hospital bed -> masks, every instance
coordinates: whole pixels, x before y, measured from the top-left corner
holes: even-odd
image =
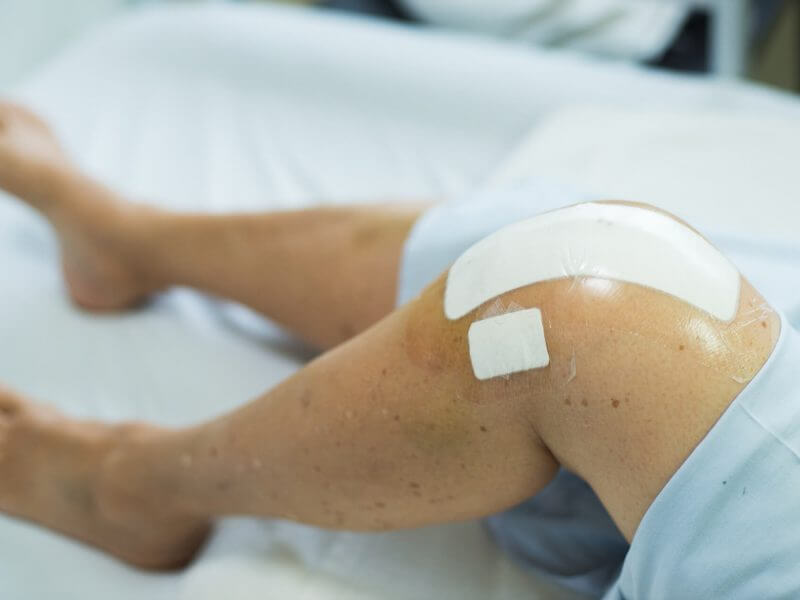
[[[435,30],[408,28],[302,8],[217,6],[146,8],[98,28],[31,76],[12,93],[48,118],[80,164],[99,178],[135,198],[180,210],[229,211],[297,208],[317,203],[459,198],[476,187],[499,186],[534,175],[565,180],[605,195],[657,202],[714,231],[730,253],[757,243],[764,252],[747,254],[744,271],[794,318],[800,317],[795,296],[784,279],[800,280],[796,159],[800,103],[792,97],[743,84],[710,82]],[[75,415],[114,420],[133,418],[180,426],[220,414],[273,386],[302,365],[311,353],[265,320],[240,307],[184,290],[170,292],[143,310],[122,315],[92,316],[73,310],[62,292],[53,240],[46,226],[27,208],[0,197],[0,381]],[[183,573],[153,574],[133,570],[89,548],[18,521],[0,517],[0,599],[58,598],[64,600],[135,599],[478,600],[574,597],[513,563],[497,550],[478,521],[394,533],[362,534],[329,532],[281,521],[234,518],[222,522],[198,560]]]

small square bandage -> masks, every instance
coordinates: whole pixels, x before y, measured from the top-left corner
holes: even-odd
[[[543,327],[541,312],[538,308],[529,308],[473,322],[469,329],[468,335],[470,356],[474,374],[481,380],[547,366],[550,362]]]

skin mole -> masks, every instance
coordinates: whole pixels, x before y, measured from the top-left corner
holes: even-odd
[[[619,400],[615,399],[612,398],[611,403],[613,407],[613,408],[617,408],[619,405],[620,404]]]

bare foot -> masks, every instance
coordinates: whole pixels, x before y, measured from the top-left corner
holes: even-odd
[[[0,511],[37,523],[97,547],[135,566],[150,569],[178,568],[188,563],[202,544],[209,531],[209,523],[196,518],[169,513],[155,496],[132,504],[129,496],[119,505],[113,490],[109,491],[108,459],[123,431],[117,427],[71,420],[55,411],[36,405],[0,388]]]
[[[0,101],[0,186],[11,194],[36,201],[47,192],[42,180],[50,177],[54,171],[70,169],[70,162],[45,123],[33,113],[20,106]]]
[[[139,263],[136,250],[132,243],[134,233],[144,220],[155,214],[155,210],[125,202],[103,186],[83,175],[73,167],[46,123],[23,107],[0,101],[0,188],[19,198],[40,212],[53,225],[60,243],[65,282],[73,300],[82,307],[92,310],[115,310],[133,306],[161,287],[149,274],[146,266]]]

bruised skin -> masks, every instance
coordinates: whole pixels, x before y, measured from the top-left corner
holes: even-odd
[[[675,298],[637,285],[587,278],[541,282],[500,296],[501,307],[541,308],[551,362],[548,367],[480,382],[472,374],[467,339],[469,324],[495,310],[493,299],[458,321],[446,320],[442,306],[444,275],[415,300],[248,405],[222,419],[188,430],[168,431],[146,426],[119,427],[73,421],[0,391],[0,509],[84,540],[136,565],[151,567],[172,567],[188,561],[205,535],[209,518],[229,514],[281,516],[327,527],[355,529],[392,529],[484,515],[501,510],[537,492],[553,477],[559,462],[589,481],[628,540],[657,493],[771,353],[781,325],[776,314],[744,280],[738,316],[727,325]],[[44,123],[20,108],[0,103],[0,186],[24,199],[52,222],[59,237],[68,287],[76,303],[93,308],[120,309],[139,301],[159,285],[137,261],[128,227],[142,222],[137,208],[115,201],[106,190],[74,174]]]
[[[414,360],[432,370],[465,369],[470,365],[466,333],[471,323],[504,310],[540,307],[551,363],[546,367],[484,381],[472,380],[473,393],[482,403],[524,404],[522,410],[547,449],[559,463],[581,476],[592,486],[626,538],[631,540],[640,520],[662,487],[770,356],[780,333],[780,318],[749,283],[742,278],[738,315],[728,324],[676,298],[644,286],[604,279],[583,277],[542,282],[509,292],[489,301],[460,320],[450,322],[435,312],[445,290],[444,276],[417,300],[429,308],[416,312],[425,316],[411,325],[410,347]],[[414,347],[413,340],[433,330],[442,347]],[[446,349],[455,344],[462,350],[454,357]]]
[[[537,306],[542,309],[551,361],[548,367],[481,382],[472,377],[466,335],[470,323],[494,307],[485,305],[459,321],[447,321],[442,310],[443,276],[419,297],[359,337],[325,355],[257,401],[217,421],[196,428],[171,432],[141,426],[130,432],[112,427],[57,420],[3,418],[1,480],[16,483],[3,488],[2,509],[92,543],[134,564],[160,567],[179,564],[193,555],[211,517],[232,514],[278,516],[325,527],[370,530],[394,529],[482,516],[511,506],[541,489],[552,477],[559,462],[585,478],[593,487],[628,540],[656,494],[769,355],[779,332],[779,319],[745,281],[738,317],[725,325],[669,296],[637,286],[593,279],[544,282],[505,294],[500,300],[504,305]],[[8,414],[34,414],[23,401],[7,400]],[[40,494],[32,479],[43,483],[48,493]]]

